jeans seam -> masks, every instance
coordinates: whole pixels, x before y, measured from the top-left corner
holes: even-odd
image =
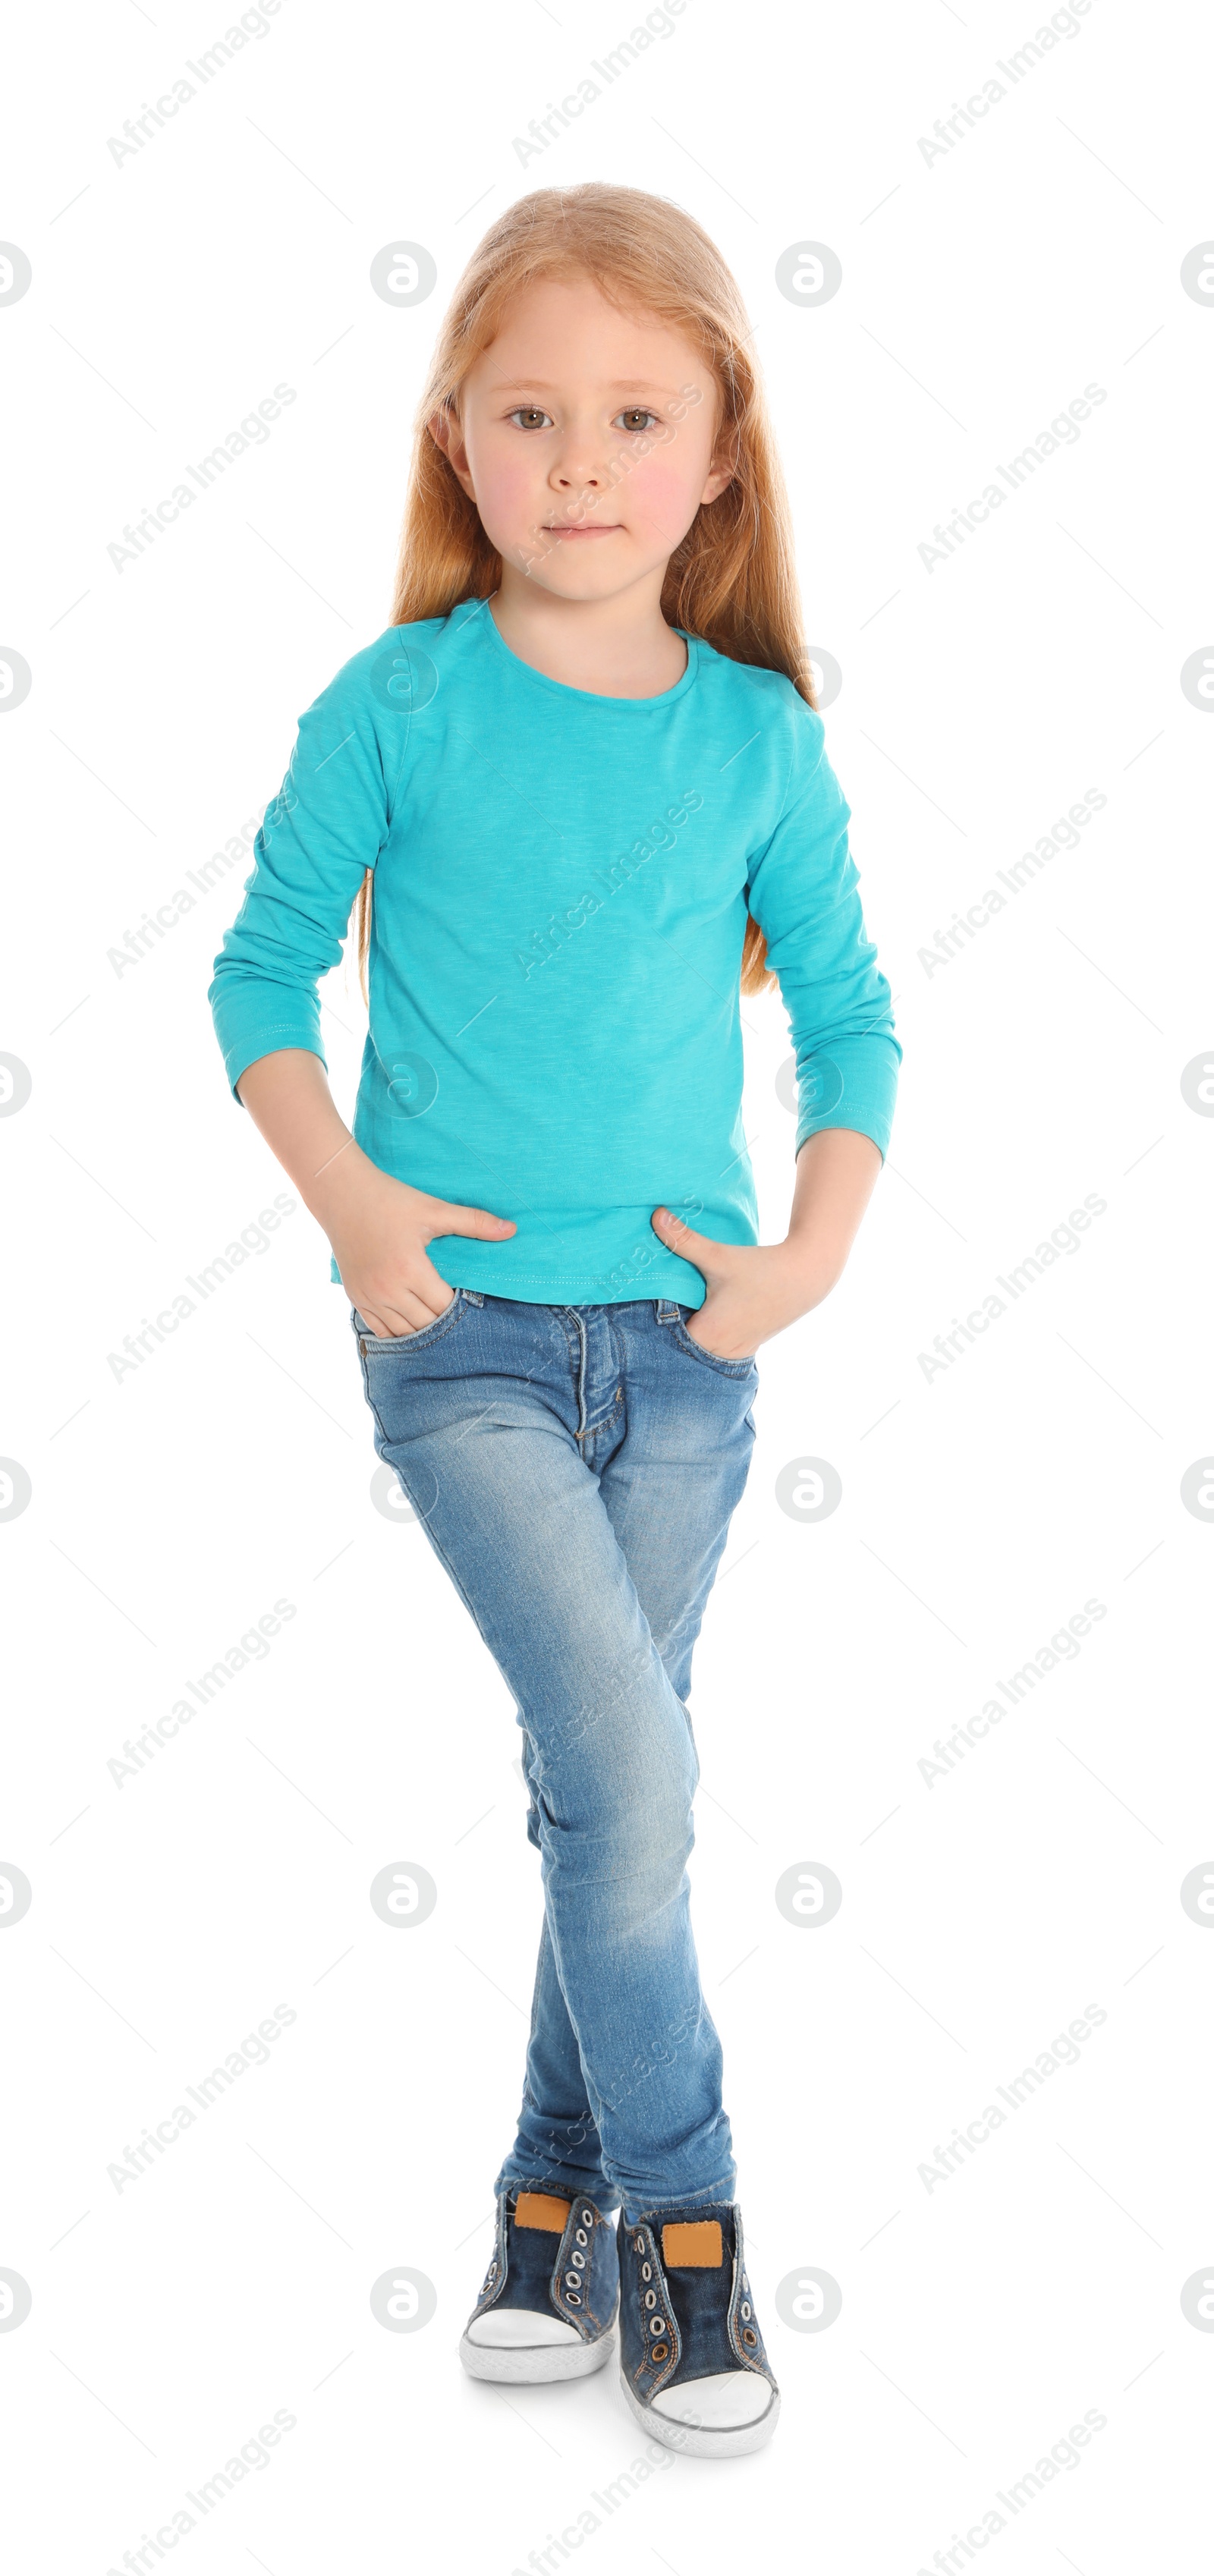
[[[587,1428],[586,1399],[586,1379],[588,1360],[588,1339],[584,1322],[574,1309],[574,1324],[578,1345],[577,1382],[576,1388],[578,1412],[578,1428],[576,1436],[579,1440],[585,1437]]]

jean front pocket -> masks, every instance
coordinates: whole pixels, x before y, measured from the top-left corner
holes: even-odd
[[[449,1304],[430,1325],[396,1336],[376,1336],[367,1331],[356,1309],[351,1308],[351,1320],[362,1358],[405,1354],[431,1346],[453,1328],[465,1310],[465,1292],[456,1288]]]
[[[675,1338],[679,1347],[718,1373],[735,1380],[744,1379],[758,1373],[754,1356],[732,1359],[713,1353],[698,1342],[690,1334],[681,1318],[674,1325]]]

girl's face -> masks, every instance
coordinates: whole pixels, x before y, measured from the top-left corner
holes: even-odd
[[[715,381],[701,357],[681,335],[647,314],[626,314],[607,301],[589,279],[537,281],[515,299],[497,336],[464,379],[459,422],[439,416],[431,426],[497,551],[544,590],[567,600],[603,600],[655,572],[660,575],[703,504],[716,498],[731,479],[728,460],[716,450],[719,400]]]

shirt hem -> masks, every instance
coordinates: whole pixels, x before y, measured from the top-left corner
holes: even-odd
[[[691,1282],[663,1272],[646,1283],[630,1282],[613,1289],[599,1279],[582,1276],[549,1277],[538,1274],[517,1274],[498,1280],[456,1278],[443,1268],[440,1273],[448,1286],[482,1296],[529,1304],[605,1306],[618,1304],[672,1302],[694,1313],[704,1301],[708,1289],[698,1273]],[[330,1283],[342,1285],[335,1261],[331,1262]]]
[[[592,1300],[586,1295],[591,1289],[605,1285],[600,1281],[583,1278],[559,1278],[551,1279],[529,1274],[521,1275],[515,1274],[508,1285],[483,1290],[488,1294],[508,1294],[512,1288],[532,1287],[546,1291],[578,1290],[587,1302],[625,1302],[647,1297],[651,1293],[635,1283]],[[470,1288],[475,1285],[480,1294],[481,1283],[450,1280],[449,1285]],[[685,1297],[676,1301],[685,1304],[689,1302]],[[659,1289],[652,1292],[656,1295],[664,1293]]]

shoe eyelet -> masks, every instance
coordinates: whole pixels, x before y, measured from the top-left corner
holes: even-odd
[[[566,2304],[575,2307],[579,2307],[581,2303],[580,2294],[569,2290],[566,2295]]]
[[[656,2317],[650,2320],[650,2330],[653,2335],[662,2335],[665,2331],[665,2321],[660,2317]]]
[[[575,2271],[571,2270],[566,2273],[565,2279],[567,2287],[573,2290],[580,2290],[581,2284],[579,2274]]]
[[[751,2308],[749,2302],[744,2301],[741,2306],[740,2314],[744,2320],[749,2320],[751,2313]]]
[[[489,2266],[487,2277],[490,2282],[496,2277],[497,2265],[495,2260]]]
[[[571,2257],[571,2260],[575,2267],[584,2267],[586,2263],[586,2255],[579,2250],[575,2250]]]
[[[643,2253],[644,2249],[643,2239],[639,2236],[634,2239],[633,2251],[639,2255]]]
[[[593,2210],[589,2208],[584,2208],[581,2213],[581,2225],[587,2228],[593,2227],[594,2219],[594,2215]]]
[[[656,2308],[657,2300],[656,2292],[651,2289],[643,2293],[645,2306],[650,2309]]]
[[[588,2243],[587,2235],[584,2229],[580,2227],[575,2232],[577,2245],[584,2246]]]
[[[641,2268],[641,2278],[647,2281],[652,2277],[652,2267],[648,2261],[642,2263]]]
[[[663,2343],[655,2343],[651,2348],[651,2359],[656,2363],[664,2363],[668,2357],[668,2347]]]
[[[742,2338],[747,2347],[754,2348],[758,2342],[758,2335],[753,2326],[745,2326],[743,2330]]]

